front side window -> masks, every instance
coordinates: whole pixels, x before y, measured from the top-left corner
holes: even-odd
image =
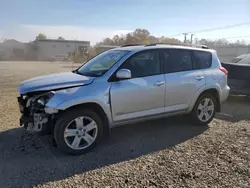
[[[123,64],[121,68],[125,69],[129,69],[131,72],[132,78],[140,77],[144,77],[149,76],[160,74],[160,63],[158,59],[158,52],[154,50],[146,50],[148,51],[139,52],[135,54],[131,57]]]
[[[106,72],[118,61],[125,55],[129,52],[128,51],[122,50],[109,50],[111,51],[107,51],[100,54],[89,61],[77,70],[77,73],[80,74],[87,76],[96,77],[101,76]]]
[[[185,71],[192,70],[192,61],[191,54],[189,50],[171,49],[167,50],[164,50],[162,56],[163,54],[164,72],[167,73],[180,72]]]

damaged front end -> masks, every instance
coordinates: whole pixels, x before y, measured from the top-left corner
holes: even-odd
[[[19,108],[21,113],[22,113],[20,120],[20,126],[22,126],[27,130],[33,132],[44,132],[48,130],[52,127],[53,123],[53,114],[49,114],[45,112],[46,106],[46,104],[54,94],[54,93],[55,92],[52,91],[48,92],[39,92],[31,93],[18,97]]]
[[[26,80],[21,83],[18,88],[20,95],[18,98],[19,105],[22,115],[20,119],[20,125],[25,127],[29,131],[39,132],[48,128],[46,127],[52,128],[55,121],[58,110],[56,106],[68,97],[70,97],[74,90],[72,92],[71,88],[77,88],[81,86],[85,86],[91,84],[94,80],[94,78],[81,75],[74,71],[75,72],[66,72],[58,73],[36,77]],[[53,103],[49,105],[49,104],[54,97],[56,98]],[[64,98],[64,96],[68,96]]]

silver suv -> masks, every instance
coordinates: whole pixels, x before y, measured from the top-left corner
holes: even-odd
[[[222,67],[215,51],[211,49],[207,49],[203,46],[199,47],[190,47],[175,45],[149,44],[151,45],[125,46],[113,49],[100,54],[74,71],[38,77],[22,82],[19,87],[20,97],[18,97],[19,104],[22,115],[20,119],[20,125],[25,127],[29,131],[46,133],[49,132],[53,135],[59,149],[64,152],[72,154],[80,154],[92,148],[105,134],[109,133],[110,128],[120,125],[149,119],[158,118],[180,114],[189,114],[194,123],[200,125],[205,125],[212,121],[216,112],[220,111],[221,102],[225,101],[229,94],[230,89],[227,84],[227,70]]]

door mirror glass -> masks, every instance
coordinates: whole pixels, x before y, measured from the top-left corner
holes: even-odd
[[[131,78],[131,71],[128,69],[120,69],[116,74],[116,78],[121,79],[127,79]]]

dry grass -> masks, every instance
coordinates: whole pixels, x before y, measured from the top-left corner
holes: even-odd
[[[39,137],[25,132],[19,125],[19,113],[16,100],[18,83],[23,80],[35,76],[55,72],[71,70],[71,64],[51,62],[0,62],[0,183],[1,187],[30,187],[34,186],[43,187],[140,187],[250,187],[250,128],[249,124],[250,114],[250,100],[243,97],[231,97],[227,103],[223,105],[222,112],[208,127],[199,127],[188,124],[186,117],[171,118],[116,128],[108,139],[89,153],[81,156],[65,156],[58,152],[56,148],[52,146],[50,136]]]

